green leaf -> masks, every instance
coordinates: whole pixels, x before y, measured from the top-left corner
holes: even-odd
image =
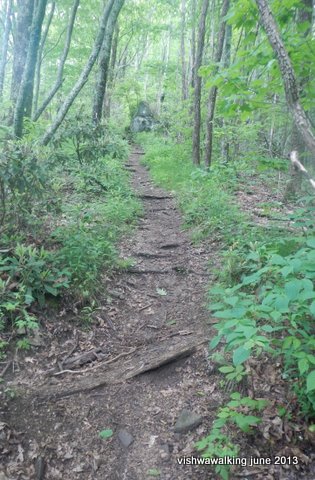
[[[49,285],[45,285],[45,290],[49,293],[54,296],[57,296],[58,294],[58,290],[56,288],[52,287]]]
[[[103,431],[99,432],[99,437],[102,439],[107,439],[111,437],[112,437],[113,433],[114,432],[110,429],[105,429],[107,430],[101,430]]]
[[[315,299],[310,306],[310,311],[313,317],[314,316],[315,318]]]
[[[237,296],[233,296],[229,298],[226,298],[225,300],[227,304],[233,306],[231,307],[235,307],[235,306],[239,300],[239,297]]]
[[[166,290],[162,288],[156,288],[156,292],[161,296],[166,296],[167,294]]]
[[[300,374],[301,375],[308,371],[309,367],[309,363],[307,359],[308,358],[303,358],[298,361],[298,366]]]
[[[240,307],[236,308],[228,309],[218,312],[216,312],[215,316],[218,318],[228,319],[232,318],[233,319],[238,319],[243,317],[246,312],[245,308],[243,307]]]
[[[249,432],[251,426],[254,426],[261,422],[261,420],[259,417],[248,415],[250,416],[246,416],[241,414],[235,416],[235,422],[243,432]]]
[[[283,266],[287,264],[287,261],[281,256],[277,254],[273,254],[270,260],[270,263],[273,265]]]
[[[233,366],[223,366],[219,368],[219,371],[222,373],[227,373],[234,372],[234,370],[235,370]]]
[[[302,287],[301,282],[295,279],[295,280],[290,281],[285,284],[285,291],[286,295],[289,299],[290,300],[294,300],[297,298]]]
[[[241,398],[241,394],[238,392],[234,392],[230,395],[231,399],[236,400],[240,400]]]
[[[266,325],[262,326],[261,330],[266,332],[269,333],[273,332],[274,331],[274,327],[273,327],[270,325]]]
[[[233,362],[235,366],[239,365],[245,362],[249,357],[251,353],[251,351],[247,349],[242,346],[241,346],[235,350],[233,354]]]
[[[147,472],[148,475],[152,477],[157,477],[161,475],[161,474],[160,470],[156,469],[149,469]]]
[[[278,311],[283,313],[288,311],[289,299],[286,295],[278,295],[275,300],[274,306]]]
[[[219,343],[222,337],[221,335],[218,335],[214,337],[211,341],[209,345],[210,349],[212,349],[216,348],[216,347]]]
[[[311,392],[311,391],[315,390],[315,370],[314,370],[310,372],[307,377],[307,393]]]
[[[312,248],[315,248],[315,237],[313,238],[309,238],[306,243],[307,245],[308,246]]]

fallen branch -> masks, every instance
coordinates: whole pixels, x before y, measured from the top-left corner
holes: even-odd
[[[102,366],[110,364],[114,362],[120,358],[131,354],[135,352],[138,348],[133,348],[128,352],[123,352],[115,357],[107,361],[103,362],[100,363],[90,368],[89,368],[82,370],[72,370],[66,369],[61,371],[54,374],[54,376],[58,376],[65,373],[80,374],[88,372],[96,369]]]
[[[164,339],[155,343],[144,346],[120,354],[120,355],[86,370],[87,373],[96,370],[97,368],[102,370],[92,375],[86,375],[69,381],[65,380],[59,384],[51,385],[33,386],[29,393],[31,395],[42,401],[70,396],[76,394],[87,392],[109,385],[121,383],[136,377],[141,374],[155,370],[160,367],[173,362],[179,359],[190,355],[196,351],[197,347],[209,341],[202,332],[195,333],[191,335],[187,333],[185,337],[182,331],[180,335]],[[76,372],[72,371],[63,373],[86,373],[82,370]],[[110,368],[107,364],[115,362]],[[130,356],[127,360],[121,357]],[[58,371],[58,375],[62,374]]]

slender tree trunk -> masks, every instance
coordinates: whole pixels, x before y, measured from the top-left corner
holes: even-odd
[[[186,53],[185,39],[186,23],[186,0],[182,0],[181,5],[181,43],[180,48],[181,54],[182,76],[182,100],[184,101],[188,98],[187,77]]]
[[[17,0],[17,10],[16,29],[14,37],[13,67],[11,86],[11,100],[14,107],[17,100],[20,86],[21,85],[27,54],[34,8],[34,0]]]
[[[43,58],[43,52],[46,41],[50,27],[54,14],[56,3],[57,2],[53,1],[50,10],[45,28],[42,37],[38,53],[38,57],[36,67],[35,79],[34,84],[34,92],[33,107],[33,111],[36,112],[38,105],[38,101],[40,85],[41,69]]]
[[[193,89],[194,87],[194,76],[196,57],[196,4],[196,0],[192,0],[192,12],[191,10],[192,20],[191,41],[191,54],[190,59],[191,57],[190,65],[191,63],[190,80],[190,84]]]
[[[8,47],[9,39],[11,28],[12,1],[13,0],[8,0],[5,6],[5,22],[2,43],[1,59],[0,66],[0,99],[2,98],[5,78],[5,73],[7,61]]]
[[[198,31],[198,36],[196,56],[194,68],[194,114],[193,137],[193,152],[192,150],[193,162],[194,164],[199,165],[200,163],[200,139],[201,117],[201,90],[202,80],[198,73],[200,67],[202,63],[203,52],[204,46],[205,32],[206,18],[209,5],[209,0],[203,0],[201,13],[199,22]]]
[[[42,103],[38,109],[34,113],[33,117],[33,121],[37,121],[38,119],[45,110],[52,100],[61,86],[63,82],[63,74],[64,68],[70,47],[73,29],[76,16],[77,10],[79,6],[80,0],[74,0],[67,29],[65,43],[63,51],[58,67],[57,76],[56,80],[51,89]]]
[[[231,56],[232,34],[232,26],[226,23],[225,41],[224,45],[223,62],[223,66],[225,69],[229,67],[231,62]],[[221,149],[221,153],[223,162],[227,163],[229,160],[229,151],[230,149],[229,140],[225,133],[222,138]],[[224,119],[222,119],[222,126],[224,130],[226,124]]]
[[[171,26],[169,30],[168,30],[164,46],[162,52],[161,65],[159,81],[157,92],[156,105],[156,112],[159,116],[161,112],[161,107],[164,100],[163,93],[165,81],[168,69],[170,54],[171,29]]]
[[[23,131],[23,122],[24,116],[30,116],[32,103],[35,71],[38,51],[40,41],[42,24],[44,19],[47,0],[38,0],[37,6],[35,10],[32,23],[29,43],[26,60],[22,81],[19,91],[14,114],[14,135],[19,138],[22,137]]]
[[[218,88],[215,86],[211,88],[209,96],[208,105],[206,132],[205,162],[205,166],[208,168],[211,164],[212,159],[213,137],[213,125],[215,109]],[[223,50],[226,28],[226,22],[224,18],[227,14],[230,4],[230,0],[224,0],[223,3],[221,13],[221,22],[219,30],[218,38],[214,60],[216,64],[215,70],[213,73],[214,77],[216,75],[219,69],[219,64],[222,58]]]
[[[124,0],[116,0],[116,1],[111,10],[108,20],[105,35],[100,53],[99,66],[94,97],[92,116],[92,120],[95,124],[99,124],[101,120],[103,111],[103,107],[107,83],[109,66],[112,43],[116,22],[121,9],[124,3]]]
[[[61,124],[74,101],[87,81],[90,73],[96,61],[102,46],[103,41],[107,26],[108,19],[113,6],[116,3],[115,0],[109,0],[104,9],[101,19],[99,30],[92,49],[90,56],[77,81],[61,106],[52,124],[48,128],[41,139],[40,143],[43,145],[47,145]]]
[[[214,58],[215,45],[216,27],[217,18],[216,17],[216,0],[212,0],[211,4],[210,19],[211,24],[210,25],[210,42],[209,40],[210,46],[210,59]]]
[[[260,14],[260,19],[278,61],[281,73],[288,105],[294,119],[297,128],[303,137],[305,142],[314,157],[315,153],[315,137],[312,131],[312,127],[304,109],[301,105],[299,96],[298,85],[293,67],[290,59],[280,35],[278,27],[269,6],[267,0],[255,0]]]
[[[119,37],[119,26],[117,22],[115,29],[112,44],[112,48],[110,58],[110,64],[109,71],[108,84],[105,92],[104,109],[104,116],[110,119],[111,109],[111,97],[115,76],[115,70],[117,58],[117,54]]]

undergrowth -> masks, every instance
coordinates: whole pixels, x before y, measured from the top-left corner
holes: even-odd
[[[236,457],[240,452],[238,429],[247,434],[259,433],[263,437],[264,410],[273,409],[273,418],[285,418],[295,430],[295,424],[306,420],[309,432],[314,432],[315,404],[315,342],[314,338],[315,294],[314,284],[315,274],[315,205],[313,197],[307,197],[300,200],[290,218],[286,218],[289,229],[276,224],[265,226],[253,225],[235,202],[233,192],[239,188],[239,172],[250,177],[253,172],[253,160],[250,166],[242,161],[222,165],[216,162],[209,171],[191,165],[191,145],[176,144],[170,139],[163,139],[147,134],[138,136],[138,140],[145,148],[144,162],[149,165],[154,181],[174,192],[184,215],[187,227],[191,227],[195,239],[211,239],[220,240],[221,250],[221,265],[216,284],[209,292],[211,316],[216,318],[218,322],[214,326],[217,332],[210,344],[210,359],[223,377],[222,385],[232,385],[237,390],[244,381],[253,385],[255,378],[254,366],[263,363],[277,364],[281,368],[279,380],[286,384],[287,398],[272,399],[262,390],[251,388],[251,397],[243,397],[238,391],[232,392],[230,401],[218,410],[211,432],[197,443],[196,447],[205,458]],[[255,177],[257,182],[257,174],[266,181],[272,177],[272,169],[278,170],[278,164],[274,166],[262,159],[256,161]],[[230,478],[230,465],[216,464],[215,471],[223,479]]]
[[[1,140],[0,166],[2,172],[0,186],[0,201],[2,206],[0,220],[0,332],[2,336],[0,350],[5,349],[7,336],[15,335],[15,331],[30,333],[39,326],[35,306],[43,307],[50,297],[61,297],[67,292],[67,298],[79,299],[85,305],[92,301],[100,285],[99,278],[104,271],[121,265],[115,246],[119,237],[128,230],[142,209],[129,184],[129,177],[123,164],[127,157],[129,149],[120,132],[107,125],[95,128],[81,114],[69,120],[60,131],[52,146],[47,148],[39,147],[32,137],[32,131],[20,142],[4,136]]]

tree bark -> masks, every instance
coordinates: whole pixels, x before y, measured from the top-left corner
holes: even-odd
[[[188,98],[187,77],[186,53],[185,39],[186,23],[186,0],[182,0],[181,5],[181,35],[180,50],[181,54],[182,76],[182,100],[184,101]]]
[[[52,100],[61,86],[63,82],[63,74],[64,68],[70,47],[73,29],[77,11],[80,1],[81,0],[74,0],[67,29],[65,43],[62,55],[59,62],[56,81],[49,92],[39,108],[35,112],[32,119],[33,121],[37,121],[41,115],[45,110]]]
[[[92,120],[95,124],[99,124],[102,118],[103,108],[108,76],[110,57],[113,37],[115,28],[120,11],[123,6],[125,0],[117,0],[113,6],[109,16],[105,34],[100,53],[99,66],[94,97],[92,116]]]
[[[5,78],[5,73],[7,61],[8,47],[9,39],[11,28],[12,1],[13,0],[8,0],[6,5],[5,12],[5,22],[3,35],[2,42],[2,47],[0,67],[0,99],[2,98]]]
[[[46,41],[50,27],[54,14],[56,3],[57,2],[53,1],[51,7],[46,24],[39,47],[38,56],[36,67],[34,86],[33,111],[37,112],[36,111],[38,107],[38,101],[40,85],[41,69],[43,58],[43,52]]]
[[[231,56],[232,34],[232,25],[226,24],[225,40],[224,45],[223,62],[223,66],[225,69],[230,67],[231,62]],[[224,164],[228,162],[230,158],[229,151],[230,149],[228,137],[224,134],[221,144],[221,153]],[[222,124],[223,130],[225,127],[225,121],[226,120],[222,119]]]
[[[297,128],[303,137],[306,144],[314,157],[315,153],[315,137],[312,131],[312,127],[304,109],[301,104],[298,89],[298,85],[293,67],[290,59],[280,35],[278,27],[268,4],[267,0],[255,0],[259,11],[261,23],[264,28],[270,43],[277,58],[281,73],[287,102]]]
[[[194,164],[199,165],[200,163],[200,139],[201,117],[201,88],[202,82],[201,78],[198,74],[199,69],[202,63],[203,52],[204,46],[205,32],[206,18],[209,5],[209,0],[203,0],[201,13],[199,22],[198,31],[198,37],[196,55],[194,67],[194,105],[193,110],[194,114],[193,137],[193,152],[192,150],[193,162]]]
[[[104,9],[101,19],[99,30],[93,46],[91,54],[77,81],[61,106],[53,122],[46,131],[40,141],[41,145],[47,145],[51,140],[53,136],[61,124],[74,101],[87,81],[90,73],[96,61],[102,46],[103,41],[107,26],[108,19],[113,6],[117,2],[114,0],[109,0]]]
[[[40,41],[42,25],[45,14],[47,0],[38,0],[36,9],[35,10],[32,23],[29,43],[23,76],[16,104],[14,115],[14,135],[18,138],[22,137],[23,131],[23,122],[24,116],[30,116],[32,103],[34,80],[37,57]]]
[[[110,64],[109,71],[108,82],[105,93],[104,108],[104,115],[108,118],[110,118],[111,112],[111,98],[112,90],[115,78],[115,70],[117,58],[117,54],[119,38],[119,26],[117,22],[115,29],[112,44],[110,59]]]
[[[13,106],[15,105],[18,97],[19,90],[22,80],[26,60],[30,35],[30,30],[32,22],[34,7],[34,0],[17,0],[17,10],[16,29],[14,37],[13,67],[11,86],[11,99]]]
[[[194,88],[194,73],[196,57],[196,0],[192,0],[192,21],[191,42],[191,76],[190,83],[192,88]]]
[[[210,91],[208,103],[207,123],[206,128],[206,136],[205,159],[205,165],[207,168],[210,167],[212,159],[213,139],[213,125],[215,109],[217,94],[218,89],[217,86],[213,86]],[[219,69],[219,64],[222,58],[226,28],[226,22],[224,18],[227,14],[230,4],[230,0],[224,0],[222,5],[221,16],[221,20],[215,54],[214,61],[216,64],[213,74],[215,76]]]

